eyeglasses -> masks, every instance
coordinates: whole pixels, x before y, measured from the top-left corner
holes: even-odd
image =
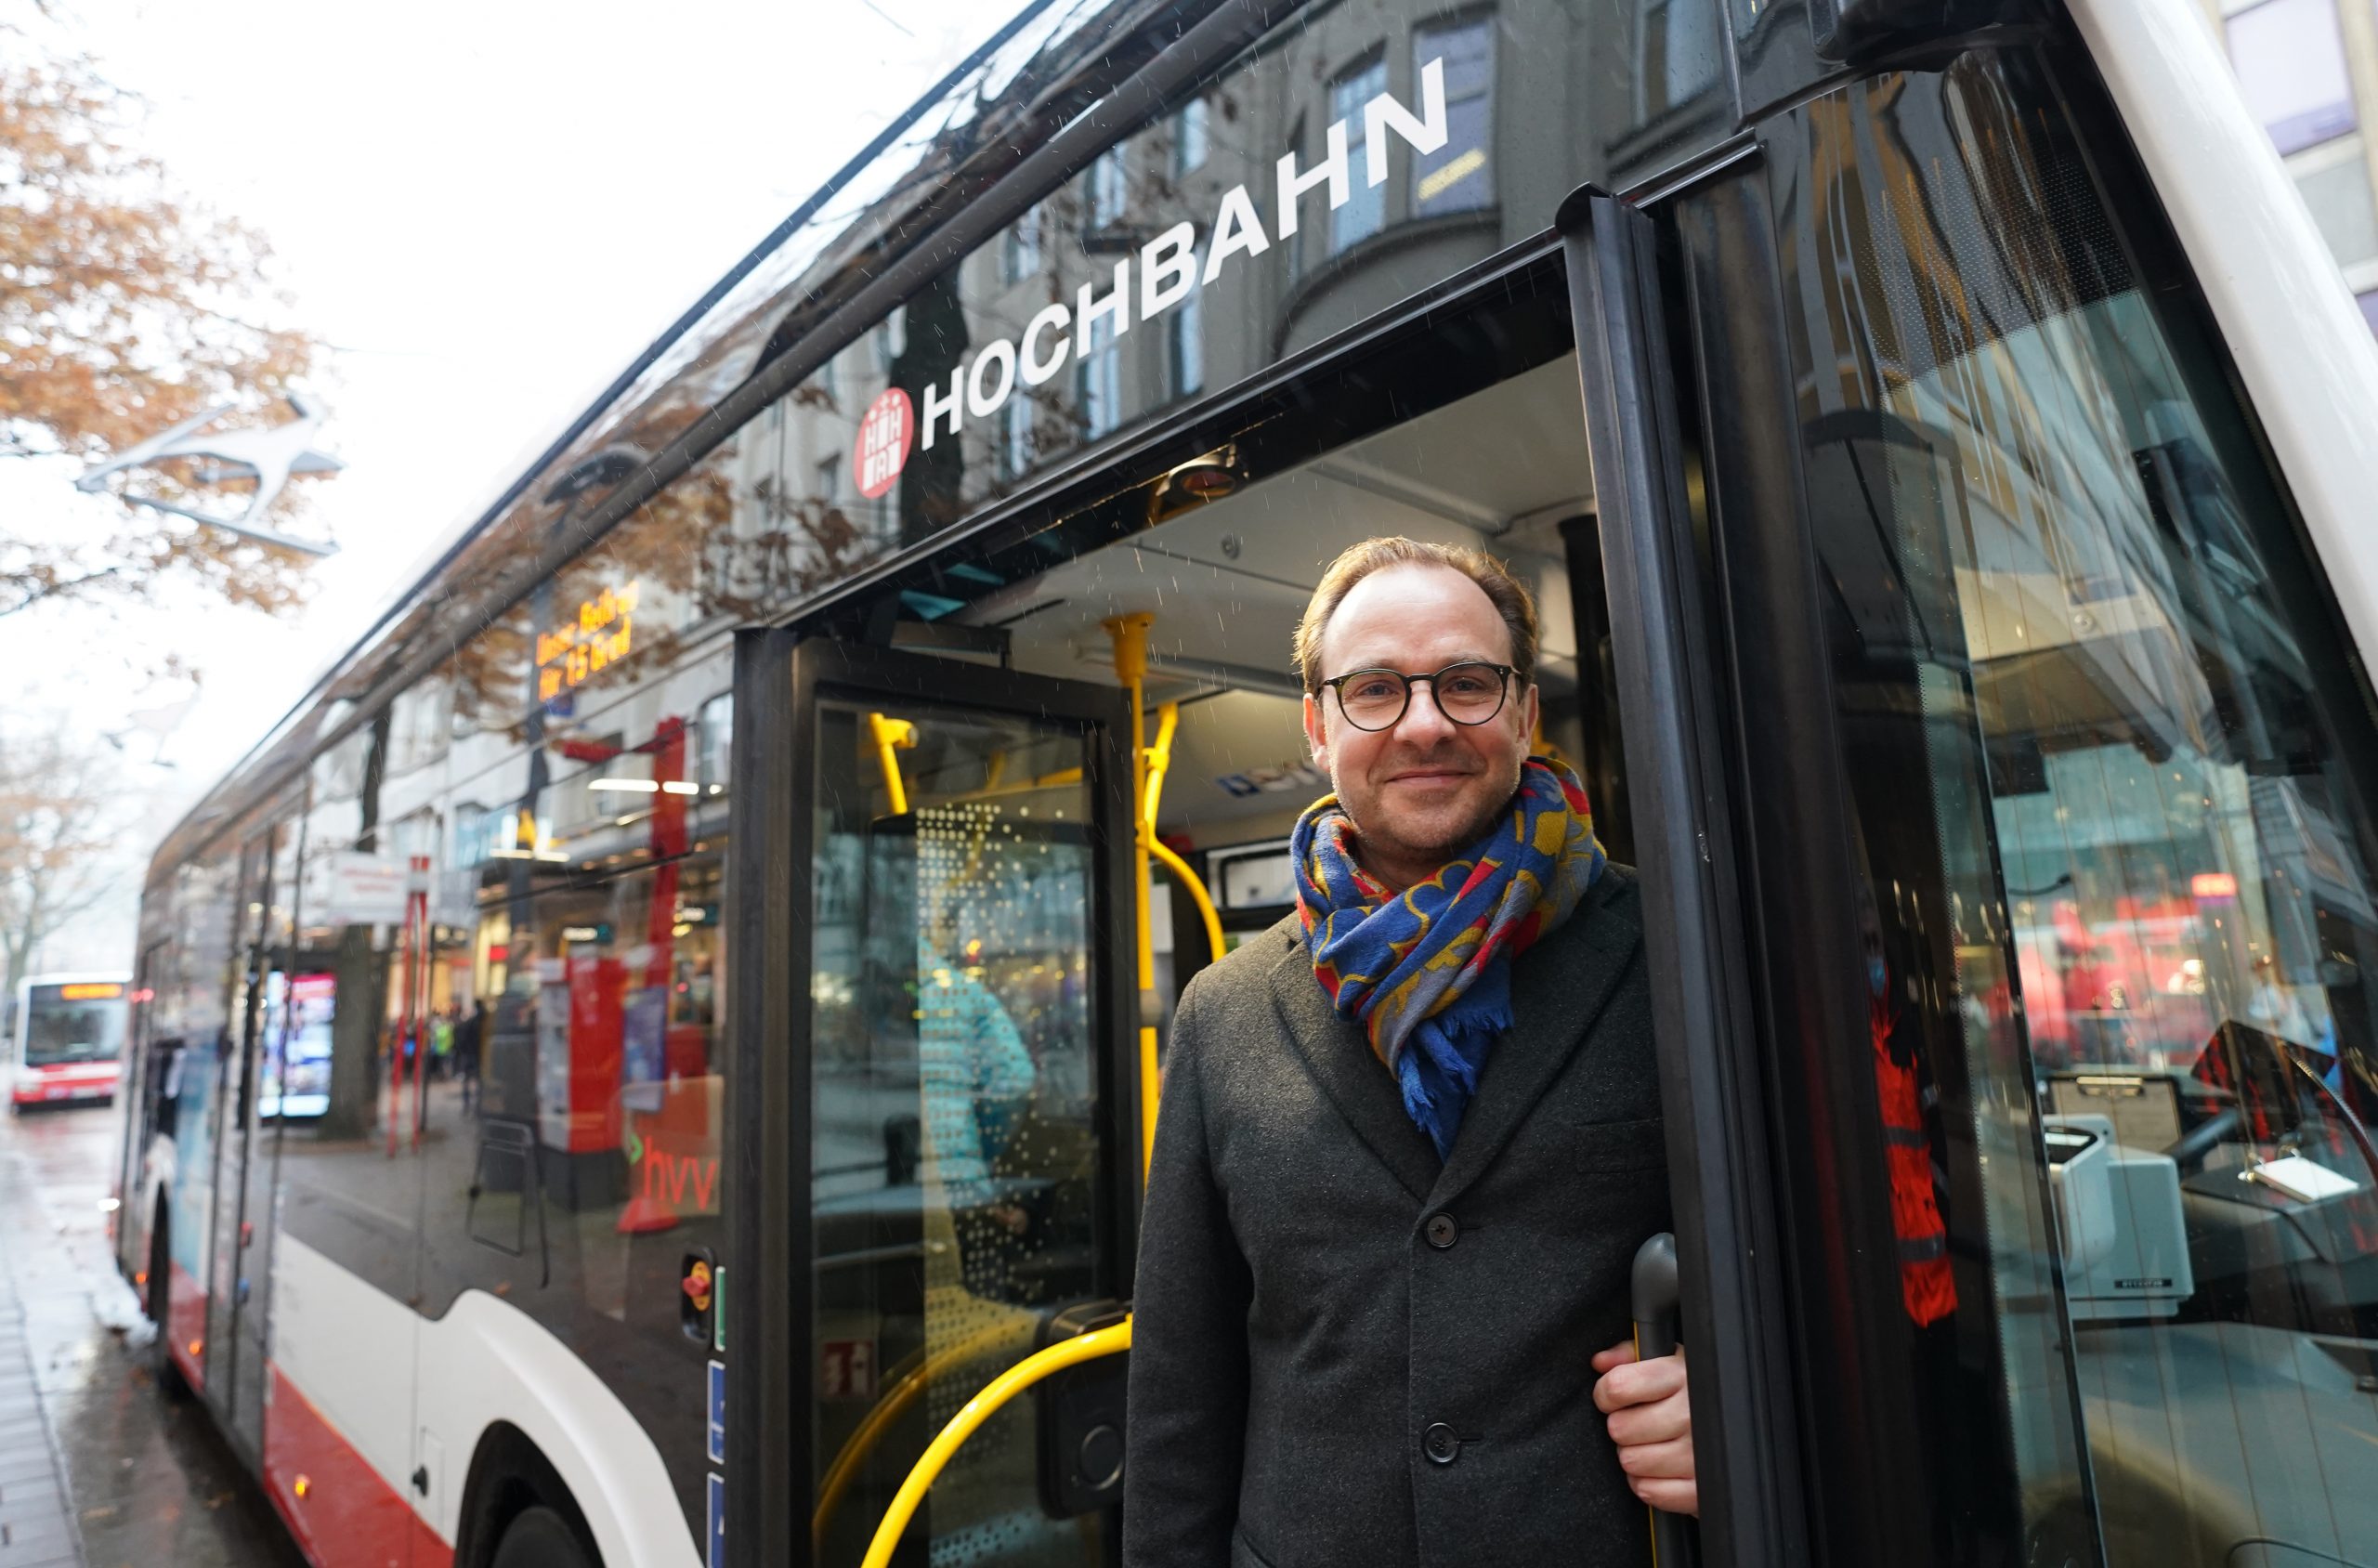
[[[1342,714],[1354,727],[1370,732],[1390,729],[1401,721],[1409,705],[1415,682],[1430,682],[1438,709],[1449,721],[1465,725],[1483,725],[1500,712],[1516,670],[1506,665],[1467,660],[1448,665],[1431,673],[1406,673],[1386,669],[1363,669],[1321,682],[1321,686],[1335,691]]]

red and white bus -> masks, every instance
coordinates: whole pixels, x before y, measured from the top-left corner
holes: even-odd
[[[1666,1114],[1627,1143],[1669,1174],[1712,1563],[2294,1565],[2378,1562],[2378,719],[2368,672],[2378,648],[2378,347],[2195,0],[1069,0],[1026,5],[709,294],[476,518],[155,851],[138,931],[119,1256],[164,1328],[164,1351],[322,1568],[854,1566],[920,1452],[973,1392],[1043,1341],[1111,1321],[1131,1296],[1148,1059],[1189,976],[1287,913],[1284,839],[1315,793],[1288,636],[1324,566],[1352,541],[1393,531],[1495,551],[1541,606],[1543,745],[1577,764],[1611,856],[1641,875]],[[907,1527],[900,1564],[1112,1563],[1122,1390],[1097,1362],[970,1437]],[[627,192],[594,226],[628,245],[670,203]],[[687,157],[746,167],[765,149],[706,146],[685,125]]]
[[[14,1073],[8,1096],[12,1112],[34,1107],[98,1104],[112,1102],[118,1090],[124,1042],[129,978],[120,973],[35,974],[20,983],[15,1016]]]

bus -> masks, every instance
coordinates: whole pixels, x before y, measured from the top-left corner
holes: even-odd
[[[1005,1403],[950,1455],[905,1522],[887,1512],[930,1442],[993,1378],[1119,1323],[1131,1301],[1144,1138],[1171,1009],[1196,972],[1292,913],[1284,840],[1324,782],[1304,748],[1288,635],[1324,566],[1352,541],[1392,532],[1492,551],[1542,607],[1541,747],[1576,766],[1609,854],[1641,878],[1669,1183],[1702,1482],[1696,1549],[1718,1565],[2378,1563],[2378,727],[2369,662],[2378,645],[2378,349],[2198,7],[2165,0],[1039,0],[1022,6],[714,287],[477,516],[155,850],[141,902],[117,1244],[168,1358],[324,1568],[859,1564],[883,1528],[893,1563],[1095,1564],[1117,1559],[1122,1362],[1092,1358]],[[304,1058],[320,1107],[291,1115],[273,1065]]]
[[[14,1013],[14,1058],[17,1065],[9,1091],[12,1115],[34,1107],[106,1104],[116,1097],[125,1038],[128,979],[122,973],[33,974],[20,982]]]

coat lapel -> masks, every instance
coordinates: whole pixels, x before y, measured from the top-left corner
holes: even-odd
[[[1640,934],[1634,921],[1601,912],[1625,885],[1621,875],[1606,874],[1599,878],[1570,919],[1549,939],[1517,960],[1512,987],[1512,1028],[1493,1049],[1453,1144],[1451,1155],[1426,1197],[1432,1206],[1449,1203],[1489,1166],[1560,1076],[1632,963]]]
[[[1311,959],[1294,918],[1284,923],[1287,951],[1271,972],[1274,1003],[1308,1071],[1360,1140],[1409,1191],[1416,1203],[1424,1202],[1440,1177],[1440,1163],[1432,1144],[1406,1113],[1395,1080],[1372,1052],[1362,1029],[1334,1010],[1314,976]]]

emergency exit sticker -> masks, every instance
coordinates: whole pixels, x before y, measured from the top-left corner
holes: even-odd
[[[913,404],[906,392],[895,386],[884,391],[872,401],[862,417],[854,449],[852,470],[861,495],[869,500],[881,497],[892,488],[908,458],[916,434]]]
[[[725,1528],[724,1510],[724,1480],[719,1474],[712,1472],[707,1476],[707,1498],[708,1545],[707,1568],[725,1568],[726,1555],[725,1545]]]

